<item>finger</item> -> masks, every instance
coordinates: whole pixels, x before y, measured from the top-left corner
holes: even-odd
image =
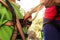
[[[27,15],[25,15],[24,18],[24,20],[28,19]]]

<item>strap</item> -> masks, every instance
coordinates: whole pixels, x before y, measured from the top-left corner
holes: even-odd
[[[4,6],[8,9],[9,9],[8,5],[2,0],[0,2],[1,4],[2,2],[3,6]]]
[[[13,18],[13,23],[14,29],[10,40],[13,39],[11,40],[15,40],[17,35],[16,32],[17,34],[16,23],[16,16],[15,12],[13,8],[9,2],[10,1],[6,0],[6,4],[3,0],[1,1],[0,2],[1,3],[9,10],[10,10],[13,16],[12,20]],[[12,38],[12,36],[13,36],[13,37]]]
[[[17,25],[16,24],[16,14],[12,6],[8,0],[6,0],[6,3],[10,9],[10,10],[12,14],[12,19],[14,20],[12,20],[14,25],[13,26]]]
[[[14,31],[16,32],[15,30],[17,30],[17,28],[20,34],[20,33],[23,40],[25,40],[25,37],[23,32],[22,27],[17,16],[16,15],[15,11],[14,11],[14,8],[12,6],[9,1],[6,0],[7,5],[9,6],[10,10],[12,12],[13,22],[14,25],[13,26],[14,26],[14,30],[12,35],[12,38],[11,39],[14,40],[14,37],[16,37],[16,36],[14,36]],[[15,28],[15,27],[17,27]],[[15,39],[16,39],[16,38]]]
[[[10,4],[8,0],[6,0],[6,4],[3,0],[1,1],[0,0],[0,4],[1,2],[5,7],[10,10],[13,16],[14,17],[15,17],[15,18],[12,18],[13,19],[15,20],[12,20],[16,22],[16,18],[16,16],[13,8]],[[15,23],[14,22],[14,24],[15,24]]]
[[[16,27],[21,35],[22,39],[25,40],[25,38],[21,25],[18,18],[15,14],[15,12],[13,8],[8,0],[6,0],[6,3],[4,1],[5,5],[7,3],[8,7],[6,5],[6,8],[10,10],[12,14],[12,16],[13,14],[15,18],[16,16],[16,20],[14,17],[13,22],[14,26],[13,24],[14,28],[15,31],[15,27]],[[13,39],[11,37],[11,39],[10,40],[12,39],[12,40],[15,40]],[[15,23],[16,22],[18,23]],[[16,24],[16,25],[15,26],[15,24]],[[14,34],[14,31],[13,32]],[[12,33],[12,35],[13,35],[13,34]],[[14,35],[14,37],[15,37],[15,36]]]

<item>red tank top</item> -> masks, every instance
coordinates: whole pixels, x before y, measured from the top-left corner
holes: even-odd
[[[49,6],[51,7],[47,7],[44,14],[44,18],[51,19],[53,19],[55,16],[57,12],[56,10],[56,6]],[[54,20],[60,20],[60,17],[58,17]]]

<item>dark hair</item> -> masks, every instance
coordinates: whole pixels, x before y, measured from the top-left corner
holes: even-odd
[[[16,14],[13,7],[12,6],[8,0],[6,0],[6,2],[9,7],[12,14],[12,18],[13,26],[17,25],[16,24]]]
[[[60,6],[58,5],[56,5],[56,8],[57,14],[60,14]]]
[[[16,14],[13,7],[12,6],[8,0],[6,0],[6,2],[8,6],[10,11],[11,11],[12,15],[12,20],[14,28],[12,35],[10,39],[11,40],[14,33],[16,22]]]

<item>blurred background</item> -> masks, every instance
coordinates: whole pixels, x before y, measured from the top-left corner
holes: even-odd
[[[17,2],[25,11],[26,12],[30,10],[40,4],[40,0],[16,0],[16,4]],[[40,12],[39,10],[39,16],[41,12],[42,15],[43,14],[45,9],[45,6]],[[36,14],[32,14],[32,19],[35,15]],[[41,14],[40,18],[42,16]]]
[[[29,29],[31,30],[31,29],[36,29],[37,30],[39,29],[40,30],[39,32],[38,31],[36,31],[37,32],[37,37],[39,38],[39,40],[42,40],[43,38],[42,37],[43,34],[42,34],[42,31],[41,30],[42,30],[43,18],[44,15],[43,15],[45,11],[45,7],[38,12],[36,19],[32,23]],[[30,11],[30,10],[40,4],[40,0],[21,0],[19,1],[19,0],[16,1],[17,4],[19,4],[24,9],[25,12]],[[32,18],[34,18],[36,14],[36,13],[34,13],[32,14]],[[35,24],[35,23],[38,23],[38,24]],[[38,26],[38,27],[35,27],[35,26]],[[39,23],[39,22],[41,22]],[[37,29],[36,28],[37,28]],[[24,30],[25,30],[25,29]],[[26,31],[25,32],[26,32]]]

